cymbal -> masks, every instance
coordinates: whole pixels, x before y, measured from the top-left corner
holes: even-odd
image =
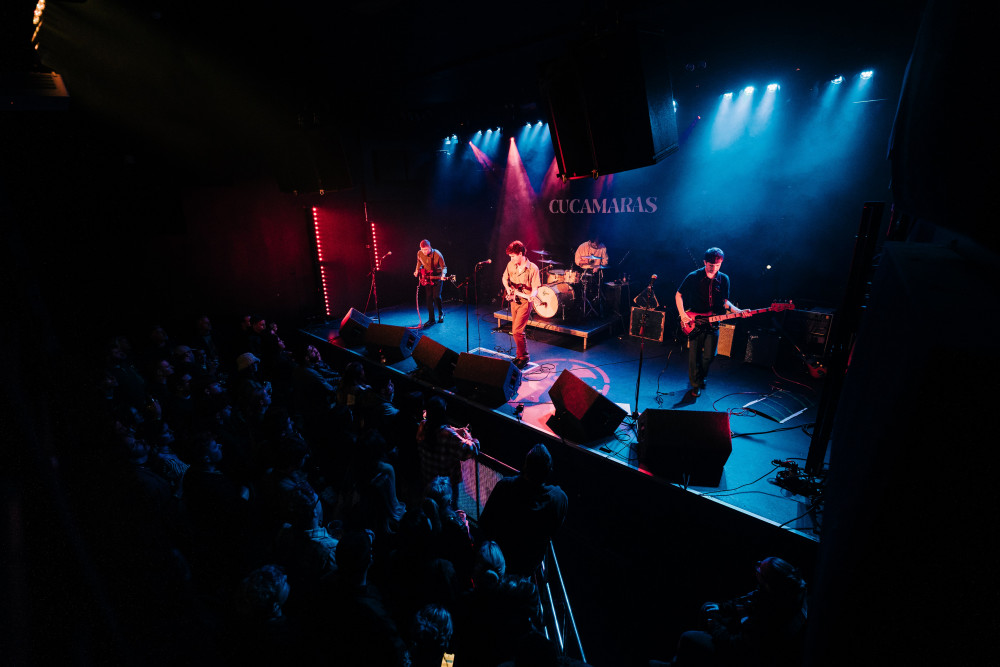
[[[544,259],[542,260],[538,260],[538,263],[553,265],[558,265],[562,263],[558,261]]]
[[[530,252],[545,256],[553,254],[549,252],[544,250],[534,250]]]
[[[591,255],[589,256],[582,256],[581,259],[584,260],[599,261],[603,261],[604,258],[599,256]]]

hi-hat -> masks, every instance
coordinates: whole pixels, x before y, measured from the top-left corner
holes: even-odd
[[[581,259],[586,260],[592,260],[603,261],[604,258],[599,256],[594,255],[590,255],[588,256],[582,256]]]
[[[548,260],[542,259],[544,260],[538,260],[538,263],[553,265],[557,265],[562,263],[561,262],[553,260]]]

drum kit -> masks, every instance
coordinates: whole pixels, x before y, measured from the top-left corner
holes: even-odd
[[[578,300],[583,316],[600,314],[591,299],[599,299],[600,271],[565,269],[551,268],[562,264],[558,261],[549,259],[550,253],[544,250],[531,251],[543,258],[536,261],[541,265],[540,273],[542,285],[538,291],[539,302],[534,309],[539,316],[548,319],[561,315],[565,320],[567,308],[572,309]],[[602,257],[586,256],[582,260],[594,260],[601,261]]]

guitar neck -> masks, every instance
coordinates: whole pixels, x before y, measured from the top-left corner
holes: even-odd
[[[748,317],[763,313],[772,310],[771,308],[760,308],[762,309],[744,310],[740,313],[730,313],[722,315],[709,316],[707,319],[708,322],[719,322],[738,317]]]

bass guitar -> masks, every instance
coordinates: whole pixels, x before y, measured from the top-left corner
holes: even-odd
[[[689,336],[698,328],[702,326],[708,326],[715,323],[735,318],[749,317],[766,312],[779,312],[785,310],[791,310],[795,308],[794,304],[791,301],[787,302],[773,302],[770,307],[766,308],[751,310],[744,310],[738,313],[731,313],[720,315],[713,315],[710,313],[698,313],[690,311],[685,312],[692,320],[686,324],[681,321],[681,329],[685,336]]]

